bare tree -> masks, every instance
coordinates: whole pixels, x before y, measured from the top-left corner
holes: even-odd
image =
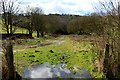
[[[107,13],[104,15],[107,15],[103,17],[105,17],[104,20],[105,18],[106,28],[105,26],[106,30],[106,34],[107,32],[110,36],[114,36],[115,38],[115,36],[120,34],[119,32],[120,30],[119,31],[120,27],[120,1],[118,0],[106,0],[103,2],[99,1],[99,2],[101,6],[101,13]]]
[[[33,27],[34,25],[34,28],[37,32],[37,37],[39,37],[39,33],[41,33],[42,38],[44,36],[43,31],[44,33],[44,25],[43,16],[43,12],[41,8],[37,7],[36,7],[32,9],[31,12],[31,23]]]
[[[19,6],[17,2],[16,4],[16,0],[1,0],[0,3],[1,3],[0,6],[2,10],[2,20],[5,26],[7,33],[8,34],[13,34],[13,31],[16,31],[14,29],[16,28],[13,28],[13,18],[14,14],[18,13],[19,10],[18,7]]]
[[[30,6],[27,7],[26,16],[25,15],[26,19],[25,22],[24,22],[21,24],[25,23],[26,24],[26,28],[27,28],[29,32],[29,36],[30,34],[32,37],[33,29],[31,18],[31,10]]]

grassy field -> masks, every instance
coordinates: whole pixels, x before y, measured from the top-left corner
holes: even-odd
[[[29,33],[27,29],[23,28],[19,28],[17,26],[14,32],[14,34],[18,33],[23,34],[28,34]],[[6,34],[7,33],[5,28],[2,28],[1,24],[0,26],[0,30],[1,32],[0,33]],[[32,36],[34,37],[38,36],[36,34],[36,30],[35,32],[34,30]]]
[[[75,70],[74,67],[77,67],[79,69],[84,68],[89,71],[92,75],[94,77],[98,78],[102,77],[102,74],[98,73],[98,72],[95,68],[95,66],[93,66],[93,62],[96,57],[97,56],[95,52],[92,51],[93,47],[89,42],[85,41],[81,41],[79,42],[71,39],[70,36],[61,35],[61,36],[55,38],[48,36],[46,36],[42,38],[28,39],[24,39],[16,40],[14,46],[14,56],[16,69],[21,75],[24,68],[31,68],[32,65],[37,64],[43,64],[45,62],[49,62],[51,64],[57,65],[59,63],[63,63],[67,64],[67,68],[70,69],[74,74]]]

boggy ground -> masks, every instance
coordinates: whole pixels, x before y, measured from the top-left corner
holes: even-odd
[[[24,68],[31,68],[32,65],[38,64],[42,64],[46,62],[50,63],[51,64],[56,65],[60,63],[62,63],[66,64],[68,69],[75,74],[76,70],[74,67],[76,67],[79,71],[82,67],[83,68],[90,72],[93,77],[97,78],[101,78],[102,76],[102,74],[98,72],[98,70],[94,64],[94,62],[97,58],[97,54],[95,50],[92,49],[95,49],[93,44],[89,41],[92,39],[86,38],[89,36],[78,36],[80,37],[73,35],[62,35],[57,37],[53,37],[47,36],[42,38],[28,39],[21,39],[14,41],[14,57],[16,70],[22,75],[22,72]]]

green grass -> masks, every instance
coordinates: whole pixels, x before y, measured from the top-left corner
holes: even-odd
[[[18,33],[23,34],[28,34],[29,33],[27,29],[23,28],[19,28],[17,27],[14,33],[14,34]],[[1,32],[0,33],[6,34],[7,33],[5,28],[3,29],[2,30],[2,25],[0,25],[0,30]],[[38,36],[36,34],[36,31],[33,31],[32,36],[34,37]]]
[[[17,26],[14,33],[20,33],[23,34],[21,33],[25,34],[28,33],[28,30],[24,28],[19,28]],[[1,23],[0,27],[2,31],[2,33],[5,33],[3,34],[7,33],[5,28],[4,28],[2,24]],[[14,26],[13,25],[13,27],[14,27]]]
[[[92,75],[92,76],[97,77],[101,77],[101,73],[100,75],[97,71],[94,71],[94,66],[92,65],[94,57],[96,56],[96,53],[92,52],[92,46],[87,42],[75,42],[75,43],[71,40],[70,40],[68,36],[66,36],[63,38],[59,37],[54,39],[52,38],[44,38],[27,40],[23,40],[21,45],[18,45],[14,47],[14,54],[15,64],[16,68],[21,75],[22,70],[26,67],[30,68],[32,65],[37,64],[41,64],[45,62],[49,62],[51,64],[57,65],[59,63],[63,63],[67,64],[68,69],[69,69],[73,72],[75,71],[74,68],[75,65],[78,69],[84,68],[89,71]],[[42,43],[46,43],[49,42],[53,42],[52,44],[46,45],[39,45]],[[36,46],[38,47],[29,47],[31,46],[35,45],[34,46],[38,45]],[[59,42],[54,42],[55,40]],[[62,43],[59,43],[60,42]]]
[[[15,33],[28,34],[29,33],[27,29],[18,27],[17,26],[14,33]],[[7,33],[5,27],[4,29],[1,19],[0,22],[0,33],[6,34]],[[32,33],[33,37],[34,37],[38,36],[36,35],[36,31],[33,31],[33,35]],[[14,25],[13,28],[15,27]]]
[[[24,28],[16,28],[15,33],[23,33],[24,34],[28,33],[28,30]]]

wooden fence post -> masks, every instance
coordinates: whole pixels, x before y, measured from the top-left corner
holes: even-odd
[[[8,79],[11,80],[15,80],[15,76],[14,71],[15,73],[14,68],[14,64],[13,60],[14,62],[13,51],[13,46],[11,42],[8,42],[6,47],[6,51],[5,55],[7,63],[8,71]]]
[[[104,61],[103,66],[104,66],[103,73],[105,74],[106,78],[110,79],[114,78],[111,67],[110,63],[110,59],[109,55],[110,51],[110,45],[108,44],[106,44],[105,53]]]

